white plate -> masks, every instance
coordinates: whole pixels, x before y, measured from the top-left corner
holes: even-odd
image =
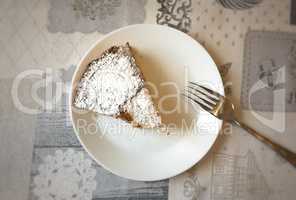
[[[177,124],[178,128],[172,131],[169,136],[159,134],[155,131],[131,128],[121,121],[107,117],[100,117],[96,119],[94,113],[81,114],[73,111],[71,91],[70,106],[70,111],[75,131],[81,143],[88,153],[102,166],[115,174],[130,179],[148,181],[160,180],[174,176],[188,169],[198,162],[207,153],[214,142],[222,125],[221,121],[207,113],[191,106],[185,111],[184,100],[180,102],[182,109],[173,113],[164,115],[164,121]],[[78,66],[72,80],[72,91],[90,61],[96,58],[106,49],[113,45],[123,44],[128,41],[135,52],[136,59],[146,79],[156,84],[159,91],[158,104],[160,98],[168,94],[173,94],[177,92],[172,84],[176,84],[179,90],[183,90],[185,81],[189,80],[208,85],[224,95],[222,80],[216,66],[212,59],[203,47],[189,36],[177,30],[164,26],[144,24],[130,26],[120,29],[108,34],[97,42],[84,56]],[[162,103],[166,109],[176,103],[176,98],[169,98]],[[189,123],[193,122],[192,119],[196,119],[190,128]],[[185,124],[187,122],[187,130]],[[181,128],[183,123],[183,131]]]

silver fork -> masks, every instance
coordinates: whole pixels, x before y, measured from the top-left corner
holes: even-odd
[[[249,126],[239,120],[235,115],[235,108],[233,103],[227,98],[214,91],[203,86],[193,82],[189,82],[186,90],[184,96],[196,103],[206,111],[218,118],[225,121],[232,122],[244,129],[249,133],[262,142],[268,145],[272,149],[293,165],[296,168],[296,154],[281,145],[274,142],[267,137],[261,134]]]

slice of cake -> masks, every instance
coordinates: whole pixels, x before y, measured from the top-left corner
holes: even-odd
[[[161,126],[161,119],[159,114],[154,105],[148,89],[144,85],[144,79],[142,74],[133,57],[129,43],[121,46],[114,46],[105,51],[98,59],[92,61],[88,66],[77,86],[76,90],[76,94],[74,98],[74,105],[78,108],[89,110],[100,114],[107,115],[122,119],[131,123],[133,126],[145,128],[153,128]]]

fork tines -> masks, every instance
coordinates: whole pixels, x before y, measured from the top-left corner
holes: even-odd
[[[218,93],[211,90],[203,86],[193,82],[189,82],[189,83],[186,88],[184,96],[185,96],[192,101],[196,103],[204,109],[204,110],[209,111],[214,109],[220,101],[223,96],[222,96]]]

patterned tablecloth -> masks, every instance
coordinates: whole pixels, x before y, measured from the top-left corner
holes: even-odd
[[[0,7],[0,92],[0,122],[1,132],[0,147],[0,200],[13,199],[84,199],[127,199],[214,200],[255,199],[262,200],[295,199],[296,177],[295,169],[272,151],[237,127],[226,124],[215,145],[204,159],[191,169],[184,173],[168,180],[153,182],[138,182],[117,177],[96,164],[85,152],[75,137],[69,118],[67,100],[71,76],[78,61],[88,48],[103,35],[117,28],[136,23],[155,23],[176,28],[188,34],[201,43],[210,53],[218,65],[226,86],[226,92],[236,105],[242,107],[241,118],[253,127],[296,152],[295,116],[296,102],[296,1],[288,0],[134,0],[0,0]],[[48,106],[46,99],[56,92],[59,87],[64,91],[62,96]]]

